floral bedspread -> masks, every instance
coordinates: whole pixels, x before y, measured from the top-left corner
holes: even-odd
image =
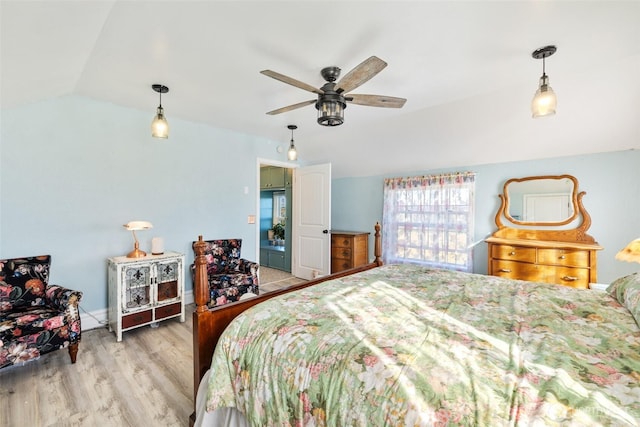
[[[252,426],[421,426],[470,425],[478,426],[549,425],[574,426],[640,426],[640,330],[629,313],[606,293],[407,265],[389,265],[278,297],[247,310],[228,327],[213,356],[206,408],[233,407],[244,413]]]

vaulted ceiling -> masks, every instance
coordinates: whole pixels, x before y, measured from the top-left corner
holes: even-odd
[[[3,109],[71,94],[78,95],[149,112],[150,122],[159,99],[150,84],[163,83],[171,89],[162,99],[169,123],[177,118],[289,143],[288,123],[298,125],[295,137],[302,162],[332,162],[335,177],[373,175],[640,148],[640,1],[495,1],[124,1],[8,1],[0,1],[1,24],[1,104]],[[317,124],[314,105],[273,116],[265,112],[314,98],[313,94],[259,74],[267,68],[319,88],[324,83],[319,70],[335,64],[345,73],[373,54],[384,60],[389,66],[353,93],[389,95],[408,99],[402,110],[348,105],[343,126],[327,128]],[[532,120],[529,106],[542,72],[542,62],[531,57],[532,50],[551,44],[557,45],[558,52],[546,60],[546,70],[558,98],[558,112],[555,116]],[[179,146],[180,137],[173,132],[168,142]]]

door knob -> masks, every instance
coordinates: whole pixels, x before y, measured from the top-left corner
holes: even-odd
[[[326,229],[322,231],[323,234],[327,234],[330,232]]]

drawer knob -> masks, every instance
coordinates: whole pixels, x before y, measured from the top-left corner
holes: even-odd
[[[558,258],[561,259],[565,259],[566,258],[565,255],[562,255]]]
[[[505,273],[509,273],[513,270],[510,269],[502,268],[498,271],[501,272]]]
[[[562,277],[562,280],[569,281],[575,281],[579,280],[579,278],[574,276],[566,276]]]
[[[516,253],[517,252],[513,251],[508,254],[512,256],[516,255]]]

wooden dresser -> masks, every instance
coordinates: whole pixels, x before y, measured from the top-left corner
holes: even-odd
[[[597,251],[603,249],[587,232],[592,220],[582,204],[582,199],[586,192],[577,192],[578,184],[577,179],[568,175],[520,178],[507,181],[504,186],[504,193],[500,195],[501,205],[495,219],[498,229],[486,241],[488,245],[488,274],[507,278],[538,282],[559,284],[576,288],[589,289],[589,283],[597,283]],[[534,219],[532,215],[550,215],[560,212],[558,221],[549,220],[546,216],[543,220]],[[526,202],[534,199],[537,204]]]
[[[577,288],[588,288],[590,283],[597,283],[597,274],[596,251],[602,249],[600,246],[593,244],[550,241],[494,238],[487,238],[489,258],[488,268],[489,274],[506,278],[540,282],[561,284]]]
[[[363,265],[368,263],[368,242],[370,233],[366,232],[340,231],[331,231],[331,274]]]

